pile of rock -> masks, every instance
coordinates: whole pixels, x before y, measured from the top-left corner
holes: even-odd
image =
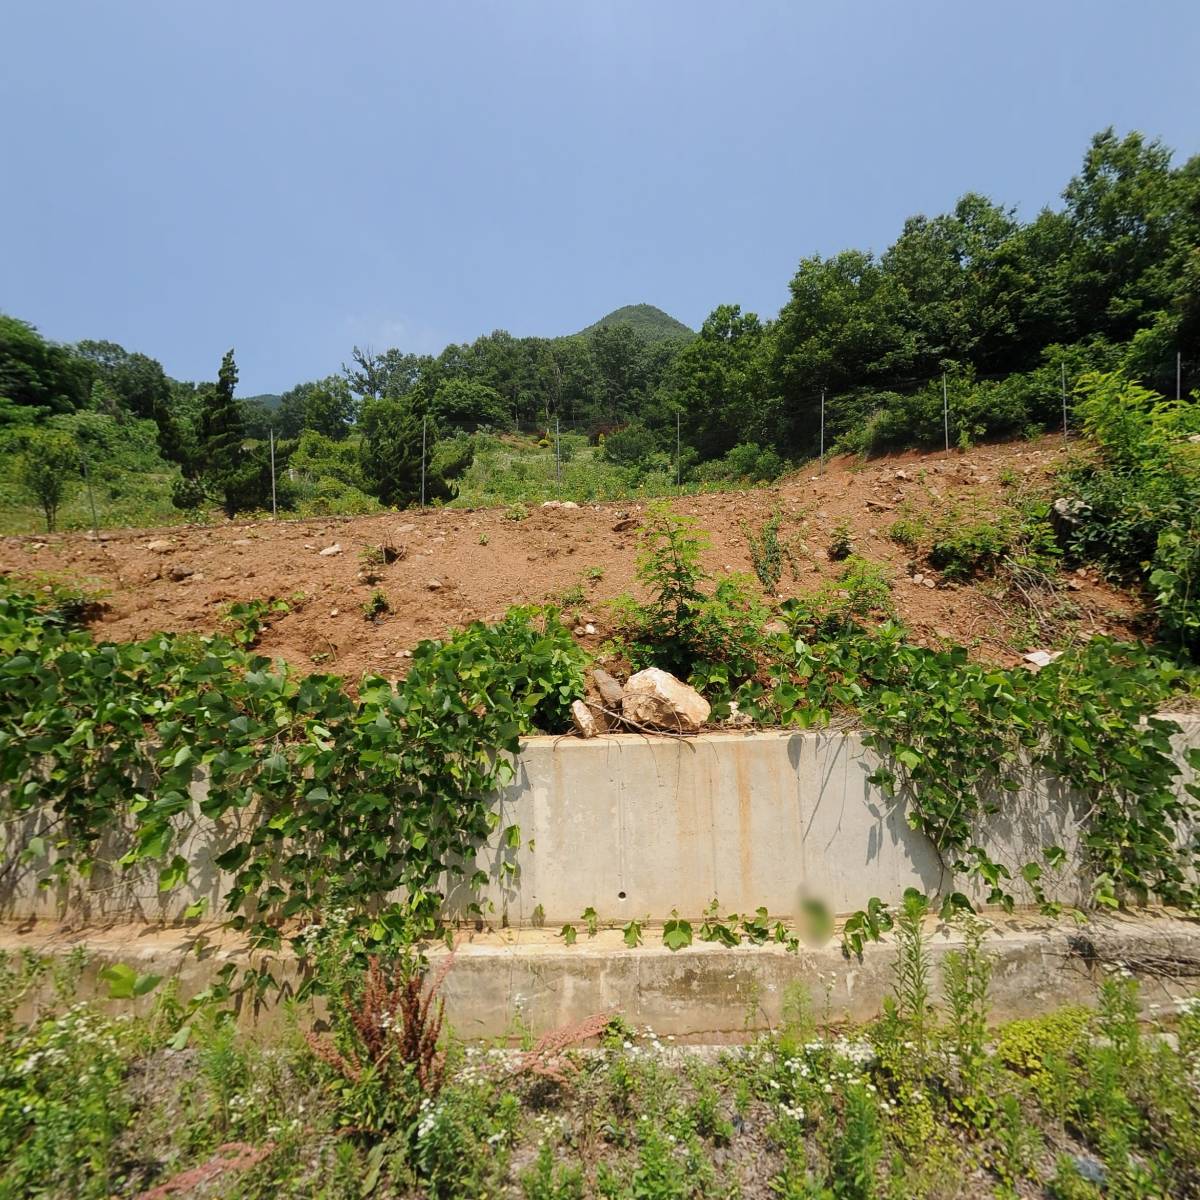
[[[588,738],[623,728],[662,730],[673,733],[696,733],[704,726],[710,715],[710,706],[698,691],[669,673],[657,668],[649,668],[635,674],[623,685],[606,671],[595,669],[592,677],[599,699],[589,703],[578,699],[571,706],[572,721],[581,737]]]

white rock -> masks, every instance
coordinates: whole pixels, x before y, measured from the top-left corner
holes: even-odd
[[[173,548],[173,543],[168,540],[159,539],[151,541],[146,544],[145,549],[153,553],[164,554],[170,552]]]
[[[337,543],[324,548],[318,552],[320,557],[331,557],[342,553],[342,547]]]
[[[541,503],[541,508],[546,509],[557,509],[562,507],[561,502],[556,500],[549,500]]]
[[[562,509],[578,509],[579,505],[575,502],[571,501],[566,501],[561,504]]]
[[[600,732],[599,725],[587,705],[581,700],[576,699],[570,706],[570,712],[573,724],[578,734],[585,739],[596,737]]]
[[[675,732],[695,732],[702,728],[711,713],[710,705],[696,690],[667,672],[657,668],[650,668],[633,675],[625,685],[622,711],[624,716],[634,724],[666,729]]]
[[[592,635],[596,633],[596,626],[590,622],[584,625],[584,633],[588,635]]]
[[[1061,652],[1049,652],[1042,650],[1035,650],[1024,655],[1023,659],[1035,671],[1047,666],[1061,656]]]
[[[435,578],[436,579],[430,579],[427,583],[427,589],[431,591],[436,591],[441,589],[443,585],[442,585],[441,581]]]

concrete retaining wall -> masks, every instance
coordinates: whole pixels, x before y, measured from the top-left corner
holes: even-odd
[[[478,856],[491,881],[482,898],[500,925],[576,923],[589,905],[606,921],[700,915],[716,896],[724,913],[766,907],[774,917],[794,914],[804,895],[820,899],[836,914],[862,908],[871,896],[897,899],[909,885],[931,894],[950,882],[932,846],[867,780],[878,764],[857,733],[711,733],[689,740],[622,735],[583,741],[572,738],[535,738],[524,742],[513,783],[500,795],[501,829],[516,822],[523,834],[521,850],[501,848],[499,835]],[[98,868],[90,880],[39,890],[36,871],[16,862],[17,844],[37,831],[33,819],[22,829],[10,830],[0,875],[0,914],[10,919],[53,918],[81,924],[108,921],[172,922],[202,896],[216,915],[230,882],[212,863],[237,835],[234,825],[196,822],[180,850],[194,866],[191,887],[159,894],[155,875]],[[1047,889],[1064,902],[1078,902],[1086,889],[1078,852],[1079,805],[1064,781],[1029,772],[1019,792],[1003,794],[983,841],[993,856],[1014,870],[1053,843],[1068,850],[1068,864]],[[1176,741],[1181,765],[1186,748],[1200,745],[1200,718],[1182,716]],[[460,891],[449,896],[448,913],[461,915],[471,897]],[[506,858],[520,867],[514,879],[500,869]],[[114,836],[109,855],[114,861],[124,849]],[[198,780],[192,792],[198,801],[205,785]]]
[[[654,936],[636,950],[625,947],[619,930],[604,930],[569,947],[549,931],[512,929],[462,936],[443,988],[447,1020],[458,1035],[469,1040],[513,1037],[525,1028],[536,1034],[577,1023],[597,1011],[619,1011],[629,1023],[682,1041],[717,1042],[741,1040],[754,1031],[780,1024],[788,997],[807,997],[810,1012],[824,1022],[861,1021],[877,1016],[894,986],[895,944],[891,938],[865,947],[861,957],[845,957],[837,940],[793,954],[776,945],[730,947],[700,943],[673,954]],[[1163,1015],[1196,989],[1200,957],[1200,924],[1150,910],[1130,915],[1098,916],[1082,928],[1069,919],[1002,918],[984,946],[991,960],[990,1016],[995,1021],[1035,1015],[1069,1003],[1094,1004],[1098,980],[1118,967],[1142,978],[1141,1002],[1148,1013]],[[40,925],[0,928],[0,951],[27,951],[60,958],[80,949],[88,956],[80,996],[102,998],[108,992],[98,973],[112,962],[174,980],[182,1001],[214,983],[221,968],[267,964],[219,928],[148,930],[141,925],[71,933]],[[939,998],[945,953],[962,945],[957,932],[929,922],[934,997]],[[257,1005],[247,1001],[239,1011],[244,1022],[269,1025],[288,1018],[273,994]],[[296,960],[285,954],[270,965],[288,995],[302,982]],[[39,990],[26,996],[20,1016],[27,1018],[39,1002],[53,1003],[52,982],[47,978]],[[429,952],[434,969],[448,952],[440,944]],[[133,1005],[147,1011],[156,1000],[153,993]],[[1179,977],[1163,973],[1163,963],[1175,963]],[[129,1011],[130,1001],[116,1001],[117,1011]]]

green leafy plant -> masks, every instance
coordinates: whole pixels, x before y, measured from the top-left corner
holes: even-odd
[[[635,667],[658,666],[686,679],[695,674],[703,686],[750,676],[756,669],[754,655],[762,643],[761,627],[766,616],[762,606],[749,595],[741,579],[727,575],[706,592],[707,576],[699,558],[708,541],[690,518],[678,516],[665,504],[651,506],[642,527],[637,573],[651,598],[644,605],[627,598],[617,609],[617,623]]]
[[[833,529],[827,551],[829,559],[834,562],[846,560],[853,552],[853,536],[848,522],[841,521]]]
[[[754,570],[763,589],[770,594],[775,592],[782,576],[784,552],[778,536],[782,519],[781,514],[776,511],[762,523],[757,533],[743,522],[743,532],[746,537]]]
[[[392,611],[390,603],[385,593],[379,589],[375,589],[369,599],[362,604],[364,616],[368,621],[377,622]]]
[[[216,864],[234,878],[225,900],[229,922],[265,947],[279,944],[281,922],[343,906],[355,911],[368,944],[401,944],[436,926],[446,870],[476,886],[483,880],[472,872],[476,847],[486,842],[496,822],[490,798],[511,772],[510,759],[522,734],[536,727],[564,729],[570,702],[583,693],[582,653],[553,610],[514,609],[497,625],[474,624],[443,642],[420,643],[402,685],[367,676],[353,700],[336,677],[313,675],[303,680],[242,648],[256,637],[266,610],[251,604],[236,614],[235,639],[158,635],[141,644],[98,645],[84,632],[62,628],[45,598],[10,590],[0,595],[0,771],[7,813],[26,813],[35,802],[60,829],[52,876],[88,867],[99,837],[126,822],[131,832],[123,864],[158,863],[163,888],[177,887],[187,878],[187,862],[172,852],[190,820],[188,788],[199,766],[208,776],[202,813],[214,819],[231,810],[254,814]],[[407,897],[380,905],[377,898],[398,892]],[[43,778],[48,754],[53,761],[52,783]],[[156,803],[140,802],[148,787]],[[287,844],[304,850],[284,855]]]
[[[692,926],[688,921],[679,918],[677,911],[673,909],[669,920],[665,923],[663,933],[663,942],[671,952],[677,951],[691,945],[693,939]]]
[[[1074,554],[1103,561],[1113,572],[1135,581],[1147,577],[1163,631],[1169,641],[1193,654],[1200,643],[1200,448],[1192,439],[1200,433],[1200,408],[1191,399],[1169,400],[1116,374],[1090,374],[1079,381],[1077,407],[1087,434],[1096,443],[1096,454],[1077,463],[1063,477],[1077,501],[1075,529],[1069,540]]]

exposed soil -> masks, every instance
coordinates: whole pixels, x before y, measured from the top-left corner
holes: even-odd
[[[353,679],[365,672],[402,675],[411,646],[474,619],[496,620],[511,604],[560,599],[571,588],[581,585],[585,602],[570,606],[574,617],[598,630],[581,638],[588,646],[597,646],[606,632],[604,601],[636,588],[634,576],[640,503],[627,502],[574,508],[531,508],[527,518],[512,521],[503,509],[449,509],[397,512],[362,518],[263,522],[103,532],[99,543],[86,533],[0,539],[0,571],[26,577],[39,574],[87,581],[107,593],[107,607],[94,623],[97,636],[114,640],[138,639],[154,631],[214,631],[231,602],[304,594],[261,638],[260,652],[281,656],[302,671],[335,671]],[[1051,491],[1051,473],[1065,452],[1059,438],[981,447],[962,453],[903,453],[862,463],[848,457],[789,477],[772,488],[680,498],[674,505],[712,535],[705,562],[712,574],[752,570],[744,526],[757,527],[777,508],[785,518],[779,535],[796,549],[779,589],[781,596],[803,596],[840,571],[825,553],[835,527],[844,521],[853,533],[855,551],[892,571],[895,611],[926,645],[949,640],[967,645],[981,658],[1012,664],[1024,651],[1046,646],[1047,627],[1061,640],[1103,632],[1130,637],[1141,607],[1137,599],[1090,574],[1068,574],[1054,595],[1037,600],[1041,614],[1061,610],[1038,634],[1029,621],[1029,609],[986,580],[959,585],[940,578],[887,536],[902,504],[935,511],[946,506],[996,508],[1005,494]],[[363,580],[362,551],[385,543],[395,547],[401,557],[375,570],[378,582]],[[393,609],[375,622],[365,618],[362,606],[379,587]],[[929,582],[911,583],[913,567]]]

